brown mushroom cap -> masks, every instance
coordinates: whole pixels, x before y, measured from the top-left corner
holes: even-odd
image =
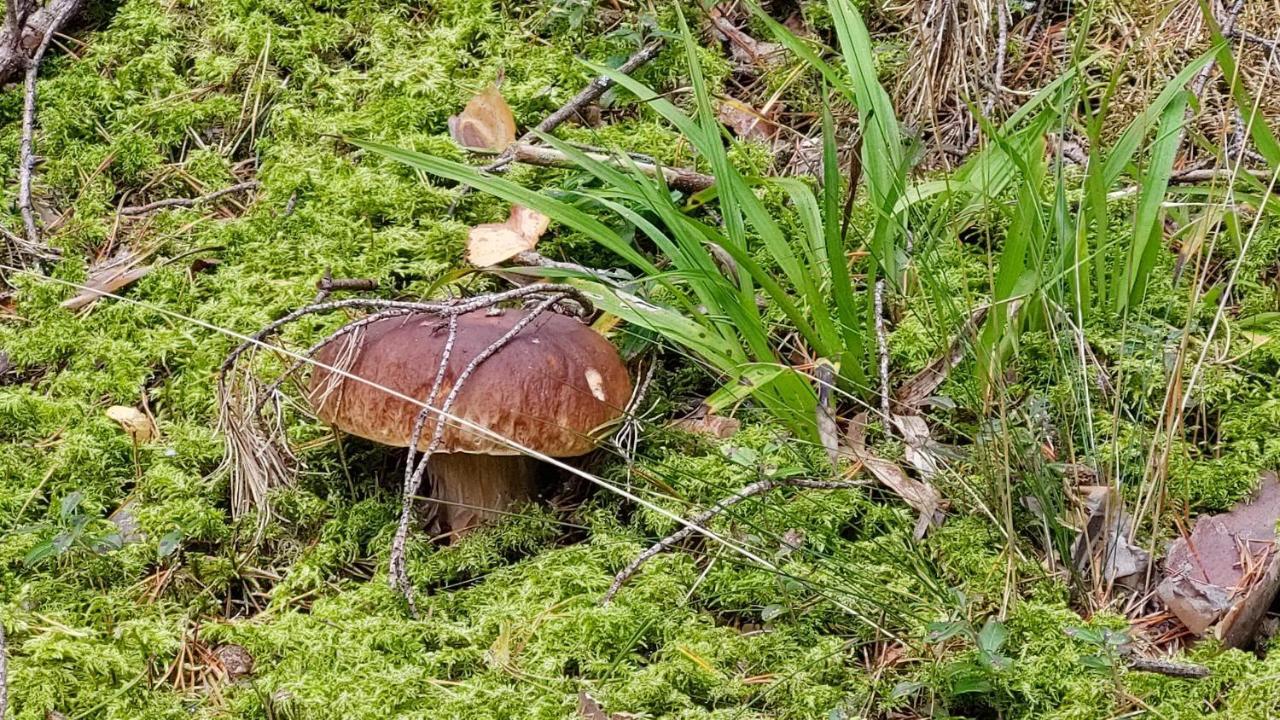
[[[615,346],[588,326],[565,316],[545,311],[476,369],[458,392],[450,413],[528,448],[557,458],[586,454],[599,443],[595,431],[621,417],[631,393],[631,381]],[[448,334],[447,320],[424,313],[382,319],[332,341],[316,353],[316,360],[415,399],[425,399],[435,379]],[[319,418],[349,433],[390,446],[408,446],[419,406],[365,383],[331,373],[317,366],[310,379],[310,399]],[[527,315],[523,310],[506,310],[494,316],[480,310],[458,317],[458,330],[435,406],[439,407],[471,360]],[[496,439],[454,423],[447,423],[439,452],[514,455],[518,452]],[[435,433],[434,413],[424,423],[419,448],[426,449]],[[343,358],[357,341],[354,359]]]

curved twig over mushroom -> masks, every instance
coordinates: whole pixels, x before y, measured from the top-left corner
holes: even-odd
[[[547,310],[567,308],[582,316],[590,307],[571,287],[544,284],[455,303],[410,303],[370,300],[333,302],[304,308],[272,324],[253,338],[255,342],[301,316],[339,308],[360,307],[375,311],[350,323],[303,354],[316,364],[306,394],[318,417],[344,431],[386,445],[409,448],[400,525],[392,549],[390,581],[414,603],[403,560],[413,502],[428,471],[439,529],[451,538],[505,513],[512,505],[534,498],[536,462],[519,454],[513,444],[553,458],[582,455],[596,447],[604,430],[623,417],[632,389],[625,365],[611,343],[582,322]],[[256,415],[273,409],[282,377],[262,389],[254,383],[239,404],[230,403],[223,416],[250,428],[270,426]],[[237,443],[229,432],[228,448],[239,459],[231,466],[249,479],[253,463],[265,458],[283,458],[267,469],[278,476],[288,463],[288,455],[268,452],[279,442],[261,431],[262,442]],[[498,301],[519,298],[536,303],[528,309],[496,310]],[[275,479],[239,496],[265,502],[265,488],[282,480]],[[224,366],[224,376],[231,372],[249,343],[233,352]],[[301,364],[295,363],[284,375],[291,375]]]

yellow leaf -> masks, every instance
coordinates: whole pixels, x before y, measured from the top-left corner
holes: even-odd
[[[489,267],[509,259],[523,252],[533,250],[549,224],[549,217],[518,205],[513,205],[507,222],[482,224],[470,229],[468,237],[468,261],[478,267]]]
[[[142,443],[150,441],[157,435],[156,429],[149,416],[133,407],[129,406],[116,405],[108,408],[105,413],[109,418],[119,423],[126,432],[130,434],[135,442]]]

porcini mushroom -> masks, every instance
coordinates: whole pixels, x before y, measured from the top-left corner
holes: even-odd
[[[455,534],[496,517],[513,504],[534,498],[537,461],[524,455],[502,439],[552,457],[583,456],[599,444],[599,432],[620,418],[631,395],[631,381],[615,346],[582,322],[551,312],[543,312],[477,367],[458,391],[449,414],[491,431],[482,433],[455,421],[447,422],[437,451],[428,461],[432,498],[440,500],[437,517],[442,531]],[[337,337],[314,355],[321,364],[342,367],[365,383],[317,367],[310,378],[309,398],[319,418],[345,432],[389,446],[408,447],[421,406],[390,394],[376,385],[425,402],[436,379],[449,335],[447,321],[426,312],[373,320],[359,332]],[[438,408],[472,360],[526,317],[526,310],[508,310],[497,313],[478,311],[457,316],[457,330],[433,406]],[[429,414],[419,437],[418,449],[426,452],[436,431],[437,415]]]

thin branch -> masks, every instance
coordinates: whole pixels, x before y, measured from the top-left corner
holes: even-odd
[[[8,701],[7,654],[7,645],[3,622],[0,622],[0,719],[4,718],[6,714]]]
[[[828,490],[858,488],[860,483],[850,482],[813,480],[798,478],[762,479],[742,488],[730,496],[719,501],[710,508],[691,518],[687,524],[648,548],[617,574],[601,601],[605,605],[609,604],[623,585],[634,575],[645,562],[689,537],[695,532],[704,532],[704,528],[709,522],[728,509],[749,498],[782,487],[793,487]]]
[[[34,138],[37,108],[37,82],[40,65],[55,33],[74,10],[78,9],[78,5],[69,3],[61,9],[61,13],[53,17],[45,31],[40,42],[31,58],[26,61],[24,88],[24,100],[19,162],[19,182],[18,205],[23,221],[28,245],[35,249],[41,247],[41,241],[32,206],[32,185],[35,161]]]
[[[1227,18],[1221,22],[1221,31],[1224,36],[1229,36],[1233,31],[1239,15],[1245,4],[1245,0],[1237,0],[1229,11]],[[1198,98],[1202,93],[1214,68],[1217,63],[1208,63],[1197,74],[1191,86],[1192,94]],[[1189,114],[1192,109],[1188,108]]]
[[[261,183],[257,180],[249,180],[193,198],[169,198],[138,206],[130,206],[122,208],[118,213],[123,216],[134,216],[143,215],[166,208],[179,207],[187,208],[215,200],[226,195],[258,188]]]
[[[676,189],[689,193],[701,191],[715,184],[715,177],[687,169],[663,167],[654,163],[637,159],[630,162],[624,162],[619,158],[606,153],[584,151],[587,156],[612,167],[625,170],[634,168],[647,175],[654,176],[661,172],[667,184]],[[578,168],[578,164],[559,150],[521,142],[514,145],[507,151],[507,163],[512,161],[531,165],[549,167]]]
[[[889,363],[888,338],[884,320],[885,279],[883,277],[876,280],[874,296],[874,318],[878,356],[880,396],[880,408],[887,427],[890,416]]]
[[[442,385],[453,343],[457,335],[457,315],[450,316],[449,335],[442,353],[437,375],[423,407],[416,418],[410,438],[401,515],[391,549],[389,581],[404,594],[413,615],[418,616],[412,586],[407,576],[405,548],[412,513],[413,501],[426,471],[428,461],[438,450],[443,441],[447,425],[445,421],[465,382],[477,368],[513,339],[543,313],[565,298],[565,295],[552,295],[537,305],[500,337],[475,356],[454,380],[451,388],[438,410],[431,406]],[[429,413],[436,413],[433,437],[415,466],[414,456],[422,435],[422,431]]]
[[[1209,668],[1201,665],[1178,663],[1160,659],[1135,657],[1128,657],[1127,662],[1128,668],[1134,671],[1160,674],[1173,677],[1197,679],[1209,677],[1212,673]]]

